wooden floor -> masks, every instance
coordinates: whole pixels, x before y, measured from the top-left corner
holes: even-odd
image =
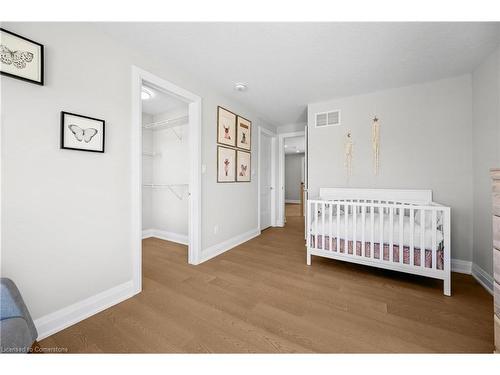
[[[442,282],[425,278],[314,257],[311,267],[306,266],[302,217],[290,216],[286,228],[271,228],[258,237],[199,266],[187,265],[186,247],[157,239],[145,239],[143,247],[143,292],[134,297],[41,341],[41,347],[66,347],[71,352],[217,352],[221,353],[252,352],[270,353],[283,352],[324,352],[329,353],[358,352],[493,352],[492,298],[471,276],[453,274],[453,297],[445,297],[442,293]]]
[[[290,217],[302,216],[301,215],[300,204],[286,204],[285,207],[285,214],[287,218]]]

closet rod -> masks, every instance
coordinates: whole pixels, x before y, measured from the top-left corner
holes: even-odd
[[[172,187],[177,186],[189,186],[189,184],[143,184],[143,187],[158,188],[166,188],[180,200],[184,199],[183,198],[183,196],[177,193]]]
[[[175,123],[187,123],[190,117],[186,116],[181,116],[179,117],[162,120],[143,125],[144,128],[149,129],[154,128],[165,125],[169,125]]]

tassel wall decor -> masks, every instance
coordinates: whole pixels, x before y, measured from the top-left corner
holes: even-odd
[[[379,166],[379,148],[380,124],[378,118],[375,116],[373,120],[372,127],[372,142],[373,160],[374,174],[378,176]]]
[[[347,175],[347,179],[349,182],[349,179],[352,173],[352,166],[353,148],[353,144],[351,135],[351,131],[349,130],[346,135],[345,146],[344,144],[345,158],[345,164]]]

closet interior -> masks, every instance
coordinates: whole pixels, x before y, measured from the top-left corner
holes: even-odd
[[[141,93],[142,105],[142,208],[143,238],[154,237],[182,244],[188,245],[188,213],[189,177],[188,104],[175,97],[148,85],[143,85]]]

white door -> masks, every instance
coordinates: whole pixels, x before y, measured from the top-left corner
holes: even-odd
[[[306,124],[305,129],[305,145],[304,168],[304,198],[303,196],[304,202],[304,238],[307,238],[307,214],[308,185],[308,128]]]
[[[260,208],[260,222],[261,230],[268,228],[272,225],[271,218],[271,195],[273,187],[272,186],[272,140],[270,136],[264,133],[261,133],[260,155],[261,159],[260,168],[261,168],[260,175],[260,191],[261,195],[260,200],[261,207]]]

